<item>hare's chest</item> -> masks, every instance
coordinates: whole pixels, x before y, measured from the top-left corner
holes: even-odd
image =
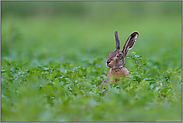
[[[121,77],[121,76],[128,77],[129,77],[128,73],[129,75],[129,71],[125,68],[121,68],[119,69],[110,69],[107,75],[107,79],[109,79],[109,77],[113,76],[113,75]],[[116,82],[119,80],[115,79],[114,81]]]

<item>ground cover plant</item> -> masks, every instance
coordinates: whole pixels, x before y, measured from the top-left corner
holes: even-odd
[[[182,122],[182,67],[181,60],[182,56],[181,49],[181,2],[2,2],[2,19],[1,56],[1,121],[25,121],[29,122],[34,121],[47,121],[51,122],[58,121],[101,121],[105,122],[126,121],[167,121]],[[133,49],[127,54],[125,67],[130,71],[130,79],[120,80],[119,85],[112,83],[111,86],[104,84],[108,95],[104,97],[105,90],[98,88],[105,78],[106,80],[108,68],[104,65],[109,52],[114,51],[114,31],[120,32],[121,47],[129,35],[135,31],[139,31],[139,36]],[[134,14],[134,11],[141,14]]]

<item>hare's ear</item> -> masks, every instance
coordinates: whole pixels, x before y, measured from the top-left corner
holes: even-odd
[[[123,45],[123,50],[122,51],[124,55],[125,56],[126,56],[128,51],[132,49],[136,41],[136,39],[137,39],[139,34],[136,32],[135,32],[131,34],[127,40],[124,46]]]
[[[114,34],[115,34],[115,50],[120,50],[120,42],[117,30]]]

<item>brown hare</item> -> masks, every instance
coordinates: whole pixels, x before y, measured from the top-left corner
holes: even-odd
[[[114,52],[110,52],[109,55],[109,56],[106,61],[106,66],[110,68],[110,69],[107,74],[107,80],[105,80],[101,83],[108,83],[110,77],[115,75],[116,76],[120,77],[124,76],[125,77],[129,77],[129,72],[125,67],[125,58],[127,54],[128,51],[132,49],[136,41],[136,38],[137,40],[139,34],[136,32],[132,33],[128,38],[124,46],[123,45],[123,49],[124,50],[120,51],[120,42],[117,30],[114,34],[115,34],[115,50]],[[113,80],[115,81],[117,85],[119,80],[117,78]],[[104,84],[101,84],[100,89],[101,87]]]

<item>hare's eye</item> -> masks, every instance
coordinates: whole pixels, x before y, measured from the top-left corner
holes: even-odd
[[[123,54],[118,54],[117,57],[119,57]]]

